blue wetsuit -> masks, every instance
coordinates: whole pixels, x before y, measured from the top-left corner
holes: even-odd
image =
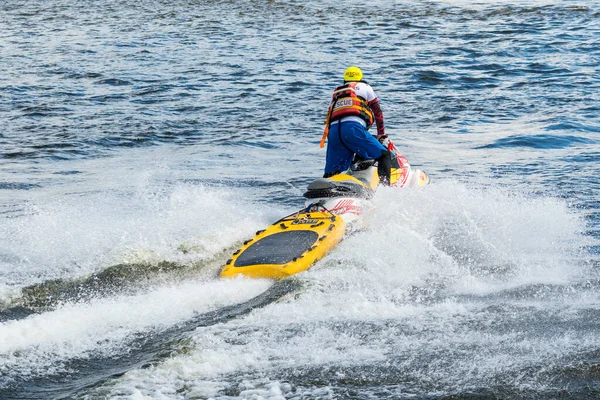
[[[348,169],[352,162],[354,154],[366,159],[379,159],[387,150],[361,123],[354,121],[334,121],[330,127],[326,156],[325,174],[330,175],[344,171]]]

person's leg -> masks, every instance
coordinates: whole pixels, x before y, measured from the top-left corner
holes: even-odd
[[[351,121],[342,123],[342,139],[344,144],[355,153],[361,157],[367,159],[376,159],[380,157],[383,151],[388,151],[385,147],[358,122]]]
[[[376,159],[378,162],[378,174],[382,184],[389,185],[391,172],[391,155],[389,151],[372,135],[360,124],[355,122],[347,122],[342,124],[342,138],[345,144],[359,156],[366,159]]]
[[[354,153],[349,149],[344,146],[340,140],[340,123],[331,125],[328,137],[328,141],[326,155],[326,163],[324,173],[324,177],[329,177],[347,170],[351,163]]]

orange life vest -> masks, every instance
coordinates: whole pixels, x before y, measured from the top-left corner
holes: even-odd
[[[333,93],[332,100],[329,111],[329,121],[333,121],[343,117],[352,115],[361,117],[366,123],[368,128],[373,124],[374,120],[373,114],[369,107],[368,102],[363,98],[357,95],[355,91],[355,88],[358,82],[351,82],[335,89]]]
[[[326,122],[325,120],[326,127],[320,144],[320,148],[324,147],[325,140],[327,137],[331,121],[337,120],[347,116],[357,116],[363,119],[367,125],[368,130],[374,122],[373,114],[369,107],[368,102],[363,97],[356,95],[355,88],[358,82],[351,82],[336,88],[333,93],[332,100],[329,107]]]

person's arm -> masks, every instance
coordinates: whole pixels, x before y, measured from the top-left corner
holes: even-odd
[[[375,98],[368,102],[370,108],[373,113],[377,129],[377,139],[381,141],[387,137],[385,133],[384,123],[384,119],[383,114],[378,100],[379,99]]]

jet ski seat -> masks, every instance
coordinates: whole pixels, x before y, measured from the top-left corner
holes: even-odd
[[[303,196],[309,199],[327,197],[349,197],[371,198],[374,193],[371,189],[353,181],[336,181],[326,178],[318,178],[309,184],[307,190]]]
[[[355,161],[350,167],[351,174],[356,178],[362,182],[367,186],[369,186],[372,175],[372,171],[371,167],[377,168],[377,161],[373,159],[362,159],[355,155]]]

